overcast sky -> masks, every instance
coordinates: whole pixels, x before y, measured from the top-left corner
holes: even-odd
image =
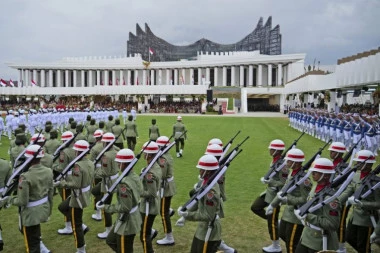
[[[380,47],[380,0],[277,0],[112,0],[0,0],[0,8],[2,12],[0,16],[0,78],[18,80],[18,72],[9,68],[4,63],[25,61],[36,62],[46,62],[58,60],[64,57],[125,55],[129,31],[135,33],[137,22],[144,30],[144,24],[148,23],[154,34],[174,44],[185,45],[194,42],[203,37],[218,43],[225,44],[236,42],[254,30],[260,17],[266,19],[271,15],[273,27],[279,23],[282,36],[282,53],[307,53],[306,63],[312,63],[315,57],[323,65],[336,64],[337,59],[371,49]]]

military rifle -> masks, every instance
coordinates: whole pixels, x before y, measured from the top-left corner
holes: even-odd
[[[80,126],[82,127],[81,130],[76,132],[73,136],[73,137],[66,141],[61,145],[57,148],[57,149],[53,154],[53,163],[57,160],[60,155],[61,150],[63,150],[71,145],[71,144],[75,139],[82,130],[83,132],[84,125]]]
[[[335,168],[336,172],[344,174],[345,173],[343,169],[344,166],[347,165],[347,162],[352,155],[354,150],[355,150],[359,142],[362,140],[363,136],[362,136],[357,143],[352,146],[350,150],[346,153],[342,159],[342,160]]]
[[[324,146],[320,148],[306,164],[301,167],[301,168],[292,178],[279,192],[281,197],[285,197],[285,196],[293,191],[299,186],[309,177],[309,173],[305,173],[307,174],[299,180],[297,181],[299,175],[303,172],[309,169],[312,164],[316,158],[317,159],[320,156],[322,152],[332,141],[332,139],[330,139]]]
[[[232,154],[238,151],[240,147],[245,141],[249,139],[249,136],[247,136],[244,140],[235,147],[232,151],[222,158],[222,156],[219,160],[219,164],[220,166],[225,164],[228,160],[231,155]]]
[[[268,180],[274,177],[278,171],[279,172],[284,166],[285,168],[286,163],[285,163],[284,159],[288,151],[296,147],[297,143],[305,133],[305,131],[303,131],[299,137],[289,146],[287,150],[284,151],[279,159],[273,164],[271,166],[268,172],[265,174],[264,179],[267,180]]]
[[[378,188],[380,187],[380,177],[376,176],[379,172],[380,174],[380,165],[378,165],[374,170],[370,170],[372,171],[362,180],[362,183],[358,190],[356,190],[354,194],[354,198],[358,200],[364,199],[374,191]],[[364,193],[364,189],[367,187],[368,190],[365,192]]]
[[[219,158],[222,159],[223,159],[224,156],[228,151],[234,140],[241,131],[240,130],[234,135],[236,136],[233,136],[227,144],[227,146],[226,144],[223,148],[223,153],[221,157]]]
[[[34,144],[34,143],[32,140],[31,143],[19,154],[15,160],[14,164],[13,165],[13,171],[17,169],[17,167],[19,167],[22,163],[23,165],[22,161],[20,164],[19,161],[24,160],[25,162],[25,160],[21,158],[25,153],[27,149],[29,146]],[[42,131],[41,129],[38,133],[38,135],[36,139],[38,141],[39,138],[42,132]]]

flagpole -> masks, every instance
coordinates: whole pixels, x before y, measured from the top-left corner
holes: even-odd
[[[150,62],[150,47],[148,47],[148,58],[149,60],[148,61]]]

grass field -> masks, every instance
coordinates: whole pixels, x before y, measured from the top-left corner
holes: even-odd
[[[270,141],[280,137],[288,146],[299,136],[299,132],[288,127],[288,120],[284,118],[219,117],[215,116],[189,116],[183,115],[183,121],[188,130],[188,139],[185,143],[184,154],[182,158],[175,158],[175,179],[177,186],[177,194],[172,201],[172,206],[175,210],[188,200],[188,192],[197,180],[198,171],[195,167],[198,160],[203,154],[209,140],[214,137],[219,138],[225,143],[241,129],[240,135],[235,140],[233,147],[246,137],[250,136],[249,140],[242,146],[243,151],[232,163],[227,172],[226,189],[228,200],[225,204],[225,212],[226,218],[222,219],[223,238],[227,244],[235,248],[241,253],[262,252],[261,248],[270,244],[266,222],[253,214],[250,210],[251,202],[266,188],[259,180],[265,173],[271,160],[267,148]],[[41,225],[44,244],[55,253],[75,252],[74,237],[57,235],[57,229],[64,227],[63,217],[57,208],[61,200],[57,194],[54,200],[54,210],[49,222]],[[4,252],[24,252],[25,248],[22,235],[18,231],[17,207],[10,208],[1,210],[0,220],[3,230],[3,235],[5,246]],[[175,227],[174,224],[178,218],[177,214],[172,217],[175,246],[169,247],[154,245],[156,253],[171,252],[189,252],[196,227],[196,222],[187,222],[184,228]],[[172,126],[175,122],[176,116],[146,116],[138,115],[137,122],[139,137],[137,147],[141,147],[144,142],[148,140],[148,129],[152,118],[156,118],[161,135],[171,136]],[[104,231],[103,223],[92,220],[91,215],[94,211],[90,207],[85,209],[83,221],[92,229],[85,237],[87,245],[86,249],[88,253],[103,252],[112,252],[103,240],[96,238],[97,233]],[[324,144],[310,136],[305,135],[299,143],[298,148],[302,149],[308,159]],[[156,216],[154,227],[160,231],[156,239],[160,239],[164,236],[160,217]],[[8,140],[4,136],[0,150],[0,157],[7,157]],[[137,253],[143,252],[141,242],[136,235],[134,247]],[[139,172],[144,166],[142,158],[134,168]],[[175,149],[173,148],[170,153],[175,157]],[[327,151],[323,151],[323,156],[327,157]]]

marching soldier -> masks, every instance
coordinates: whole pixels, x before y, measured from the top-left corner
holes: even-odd
[[[128,115],[128,120],[126,124],[125,123],[126,132],[126,136],[128,149],[130,149],[133,151],[134,151],[136,143],[137,143],[136,138],[138,138],[138,134],[137,127],[136,123],[133,121],[133,117],[131,114],[129,117]]]
[[[332,202],[311,213],[306,214],[301,217],[297,211],[300,210],[295,210],[296,216],[306,225],[302,233],[300,242],[299,242],[295,252],[297,253],[312,252],[317,252],[323,250],[323,237],[327,238],[327,249],[332,250],[338,249],[338,240],[337,231],[339,227],[339,216],[340,208],[338,200],[333,200]],[[312,174],[312,179],[316,183],[309,195],[309,199],[313,198],[316,195],[320,194],[324,189],[330,185],[331,178],[335,173],[333,162],[325,158],[316,159],[309,170]],[[323,197],[326,199],[332,196],[330,191]]]
[[[107,192],[108,189],[118,177],[118,165],[115,161],[116,154],[120,150],[114,145],[105,152],[101,158],[101,167],[95,170],[95,178],[102,178],[101,182],[96,185],[92,190],[92,194],[94,195],[96,199],[100,199],[103,194]],[[106,239],[111,229],[112,223],[112,215],[109,213],[105,213],[103,209],[103,214],[105,221],[105,232],[96,234],[99,239]],[[102,137],[101,141],[103,142],[103,149],[111,142],[115,142],[115,136],[111,133],[105,133]],[[111,204],[112,200],[112,193],[105,202],[105,204]]]
[[[330,158],[334,160],[333,161],[334,168],[343,161],[343,155],[346,151],[346,146],[341,142],[332,142],[329,147],[328,149],[330,152]],[[336,171],[339,173],[340,173],[340,171]]]
[[[160,213],[164,229],[165,237],[162,239],[155,242],[159,245],[174,245],[174,240],[172,232],[172,226],[170,218],[171,215],[170,210],[171,201],[172,197],[176,194],[176,186],[174,180],[173,169],[173,159],[169,152],[167,152],[159,158],[159,161],[158,161],[162,171],[162,177],[160,190],[161,204]],[[169,144],[169,138],[165,136],[162,136],[157,139],[157,143],[159,147],[163,147]]]
[[[40,162],[42,165],[51,169],[53,168],[53,156],[50,154],[43,154],[45,155],[41,158]],[[45,136],[41,134],[36,134],[32,136],[31,141],[35,144],[41,146],[46,142]]]
[[[80,124],[78,124],[75,129],[75,131],[77,134],[76,139],[75,137],[75,141],[82,140],[86,140],[87,142],[87,139],[84,133],[83,132],[84,126]]]
[[[280,203],[286,204],[286,206],[281,219],[281,223],[279,233],[280,238],[284,240],[286,245],[287,251],[289,253],[294,253],[298,242],[301,236],[303,228],[302,222],[298,219],[294,213],[295,208],[300,205],[306,203],[307,197],[311,189],[311,183],[309,179],[306,179],[302,184],[286,196],[281,198],[281,189],[280,191],[267,208],[266,212],[267,216],[273,212],[274,208],[278,207]],[[288,176],[288,181],[293,179],[293,178],[302,168],[302,163],[305,159],[304,153],[299,149],[294,148],[288,151],[285,158],[286,162],[286,167],[290,170],[293,172]],[[295,180],[297,181],[305,176],[306,172],[301,172]]]
[[[53,155],[53,153],[57,150],[60,145],[60,143],[57,138],[58,138],[58,134],[57,130],[52,130],[50,133],[50,139],[46,141],[45,145],[44,146],[45,152],[48,154]]]
[[[124,147],[123,142],[125,138],[123,126],[122,128],[120,124],[120,119],[117,119],[115,120],[115,124],[116,125],[112,126],[111,131],[115,136],[119,136],[119,137],[116,141],[114,145],[121,149],[125,148]]]
[[[178,215],[189,221],[198,221],[198,226],[193,239],[190,253],[197,253],[201,252],[212,253],[216,253],[221,242],[221,226],[219,218],[219,214],[221,203],[220,204],[221,199],[220,194],[219,185],[215,184],[206,195],[201,198],[192,210],[181,211],[181,206],[178,210]],[[206,183],[219,167],[219,164],[216,158],[212,155],[205,155],[200,158],[196,167],[200,169],[200,175],[203,180],[203,183]]]
[[[102,137],[104,133],[102,130],[99,129],[94,132],[93,138],[94,137],[96,143],[93,147],[90,152],[90,159],[93,163],[95,161],[97,156],[100,154],[103,149],[103,144],[101,141]],[[102,220],[101,210],[96,209],[96,203],[101,200],[101,195],[96,195],[94,199],[94,209],[96,213],[91,215],[93,220],[100,221]],[[101,177],[96,176],[96,172],[95,174],[94,181],[94,185],[96,185],[102,181]],[[95,171],[101,168],[101,164],[99,161],[95,166]]]
[[[271,245],[263,248],[263,252],[280,252],[282,251],[279,239],[278,228],[278,218],[280,211],[280,206],[273,209],[273,213],[267,216],[264,209],[266,207],[271,203],[276,196],[277,192],[281,189],[285,182],[288,175],[288,169],[284,168],[272,178],[269,180],[265,180],[263,176],[261,179],[262,183],[266,184],[268,185],[266,191],[261,194],[254,202],[251,207],[252,212],[264,219],[267,220],[269,234],[272,241]],[[285,143],[281,140],[276,139],[271,141],[268,148],[269,152],[273,159],[269,167],[278,162],[282,154],[283,150],[285,150]]]
[[[359,252],[371,252],[370,237],[374,229],[374,225],[371,219],[377,217],[377,211],[380,207],[380,191],[378,188],[370,194],[365,199],[361,200],[355,199],[352,195],[361,187],[362,183],[370,173],[373,165],[376,161],[373,153],[368,150],[360,150],[355,156],[353,160],[357,162],[357,164],[364,163],[354,177],[352,181],[345,191],[341,195],[339,199],[341,203],[345,203],[346,201],[353,206],[353,211],[349,219],[346,231],[346,240],[353,248]],[[369,191],[368,187],[366,187],[362,190]]]
[[[9,164],[9,162],[1,158],[0,159],[0,193],[1,195],[4,190],[4,188],[9,178],[12,174],[12,170]],[[4,245],[2,237],[2,229],[0,224],[0,251],[4,250],[3,249],[3,245]]]
[[[177,157],[182,157],[183,153],[184,145],[184,140],[188,138],[187,137],[186,133],[184,134],[183,134],[186,130],[186,128],[182,121],[182,117],[181,116],[177,116],[177,121],[173,126],[173,134],[176,144],[176,149]],[[181,143],[181,147],[179,146]]]
[[[73,148],[74,144],[73,140],[69,146],[64,149],[60,151],[59,158],[59,166],[54,168],[56,169],[58,173],[62,172],[67,165],[73,160],[74,160],[76,156]],[[58,234],[63,235],[70,235],[74,232],[73,231],[71,223],[71,215],[64,215],[65,226],[66,227],[62,229],[58,229]],[[62,187],[58,189],[61,196],[63,202],[71,195],[71,191],[67,188]],[[63,143],[70,140],[74,137],[74,134],[70,131],[65,131],[61,136],[61,140]]]
[[[157,125],[156,124],[156,119],[152,119],[152,124],[149,128],[149,133],[148,135],[150,140],[152,141],[156,141],[158,137],[160,137],[159,129]]]
[[[97,129],[97,126],[94,124],[96,123],[95,119],[91,119],[90,123],[87,127],[87,139],[90,145],[94,144],[95,142],[94,134]]]
[[[114,119],[113,121],[113,117],[114,116],[110,115],[108,117],[108,122],[106,124],[106,132],[112,132],[112,129],[115,124]]]
[[[162,175],[162,171],[158,163],[155,163],[142,179],[143,190],[141,194],[141,201],[139,210],[141,214],[142,220],[141,228],[140,233],[140,240],[143,245],[143,249],[145,253],[154,253],[151,236],[152,228],[155,218],[159,212],[160,205],[159,204],[159,196],[158,194],[160,187]],[[143,145],[144,157],[149,165],[154,157],[159,150],[159,146],[154,142],[148,142]]]
[[[94,165],[85,155],[81,160],[77,161],[71,169],[71,176],[69,180],[62,180],[54,183],[54,186],[71,189],[71,197],[62,202],[59,206],[59,210],[66,216],[71,216],[71,219],[73,231],[77,253],[86,253],[85,246],[84,234],[88,232],[89,228],[83,223],[83,209],[89,205],[90,201],[90,190],[94,175]],[[73,149],[78,156],[89,148],[88,142],[84,140],[79,140],[74,143]]]
[[[25,155],[27,158],[32,157],[36,157],[30,162],[30,166],[28,170],[20,175],[17,192],[17,196],[11,196],[5,200],[7,205],[13,205],[21,207],[20,215],[21,227],[23,234],[27,253],[35,253],[46,252],[46,248],[40,239],[41,235],[41,230],[40,223],[46,222],[51,214],[53,197],[53,175],[52,170],[40,164],[40,158],[44,157],[44,152],[39,145],[30,145],[27,149]],[[4,201],[1,205],[5,205]]]
[[[10,157],[11,167],[13,168],[17,167],[20,163],[24,161],[23,157],[20,157],[18,164],[15,164],[15,162],[17,158],[25,149],[25,135],[21,134],[20,135],[16,135],[15,144],[16,146],[10,149]]]
[[[133,249],[134,239],[136,235],[140,230],[141,222],[141,216],[138,211],[138,207],[140,202],[140,196],[142,192],[142,185],[139,177],[132,168],[128,174],[124,177],[117,187],[116,196],[117,194],[117,204],[103,205],[98,207],[104,208],[105,212],[113,214],[114,213],[118,213],[118,218],[114,226],[111,230],[107,237],[106,242],[115,252],[133,253]],[[135,157],[133,151],[128,149],[123,149],[117,152],[115,160],[119,165],[120,171],[123,172],[129,165]]]

